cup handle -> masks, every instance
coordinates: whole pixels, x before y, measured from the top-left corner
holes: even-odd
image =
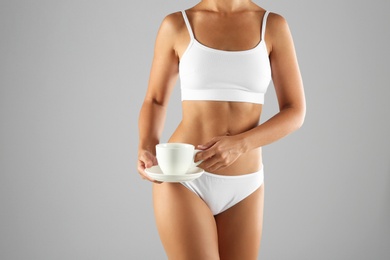
[[[203,150],[195,149],[194,152],[193,158],[193,163],[192,167],[196,167],[203,162],[203,160],[196,162],[194,162],[195,160],[195,156],[197,153],[202,151]]]

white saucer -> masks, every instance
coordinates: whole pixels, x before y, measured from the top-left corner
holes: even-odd
[[[145,171],[152,179],[163,182],[179,182],[190,181],[195,179],[201,176],[204,172],[204,170],[198,167],[195,167],[191,169],[186,173],[181,175],[173,175],[163,174],[159,166],[157,165],[150,168],[145,169]]]

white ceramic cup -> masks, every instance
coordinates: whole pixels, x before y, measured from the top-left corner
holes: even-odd
[[[187,174],[188,170],[199,165],[202,162],[200,161],[196,163],[194,161],[195,154],[201,150],[196,150],[194,146],[190,144],[180,143],[164,143],[156,145],[156,155],[159,166],[163,173],[169,175],[180,175]]]

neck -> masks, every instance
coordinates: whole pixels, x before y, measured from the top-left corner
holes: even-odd
[[[217,12],[228,13],[240,11],[245,9],[251,5],[253,1],[249,0],[202,0],[202,3],[210,9]]]

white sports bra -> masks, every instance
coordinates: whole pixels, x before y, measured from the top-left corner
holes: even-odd
[[[181,100],[198,100],[221,101],[246,102],[260,104],[264,104],[264,97],[271,79],[271,68],[268,53],[264,39],[267,18],[269,13],[268,10],[264,15],[262,25],[260,42],[252,49],[240,51],[230,51],[220,50],[208,47],[202,44],[196,40],[193,33],[185,11],[181,11],[190,36],[190,42],[180,61],[179,68],[179,73],[181,89]]]

